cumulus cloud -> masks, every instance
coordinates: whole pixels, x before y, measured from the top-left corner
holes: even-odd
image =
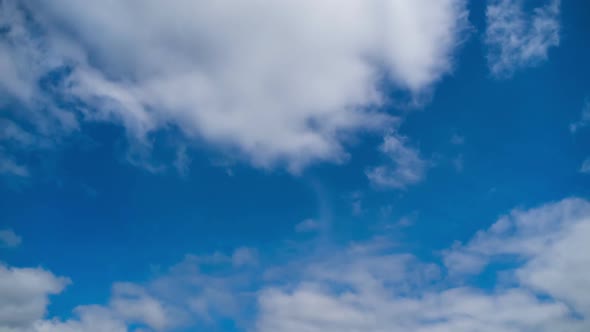
[[[525,12],[522,0],[489,0],[486,11],[487,25],[485,35],[485,42],[488,48],[488,62],[491,73],[497,77],[509,77],[516,71],[523,68],[534,66],[547,59],[549,49],[558,46],[560,41],[559,33],[560,29],[559,17],[560,9],[560,0],[547,0],[544,5],[536,8],[530,13]]]
[[[22,268],[10,267],[0,263],[0,330],[17,331],[28,331],[32,323],[40,319],[45,315],[47,306],[49,302],[49,296],[60,293],[69,282],[67,278],[59,277],[41,268]]]
[[[446,265],[451,271],[476,273],[495,258],[508,255],[519,256],[523,258],[530,258],[544,252],[548,252],[565,239],[574,239],[570,233],[575,231],[579,227],[583,228],[588,222],[587,218],[590,214],[590,205],[585,201],[578,199],[569,199],[553,204],[548,204],[538,208],[527,210],[516,209],[509,214],[501,218],[487,230],[478,232],[475,237],[465,244],[458,244],[452,249],[446,252],[445,257]],[[459,263],[463,260],[473,262],[473,264]],[[583,248],[583,243],[575,243],[578,247]]]
[[[409,146],[405,137],[393,134],[389,134],[384,137],[384,141],[379,148],[380,152],[388,159],[385,164],[367,169],[365,173],[372,185],[382,188],[389,188],[402,189],[409,185],[415,184],[421,181],[426,174],[428,164],[420,155],[418,150]]]
[[[294,172],[317,161],[344,161],[347,156],[345,146],[349,136],[361,131],[381,130],[393,120],[390,116],[379,111],[386,99],[379,87],[385,81],[415,96],[423,94],[453,68],[453,52],[461,41],[467,22],[466,0],[384,1],[380,0],[324,1],[219,1],[213,4],[207,1],[136,2],[130,1],[102,1],[85,4],[72,0],[45,1],[31,0],[21,1],[1,1],[0,68],[6,68],[0,80],[0,93],[27,104],[42,122],[54,122],[62,127],[74,128],[77,121],[107,121],[122,124],[135,145],[149,150],[147,135],[173,126],[191,141],[204,141],[224,151],[233,152],[259,167],[285,165]],[[56,105],[67,105],[67,112]]]

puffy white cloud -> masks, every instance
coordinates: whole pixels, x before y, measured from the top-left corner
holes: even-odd
[[[380,151],[388,160],[385,164],[367,169],[366,174],[369,180],[374,186],[384,188],[404,188],[409,185],[415,184],[422,180],[426,174],[428,163],[420,156],[419,151],[407,145],[407,139],[402,136],[398,136],[394,134],[389,134],[384,137],[384,141],[379,148]]]
[[[532,13],[525,13],[522,0],[488,0],[486,13],[487,23],[485,42],[488,48],[488,63],[492,74],[497,77],[506,77],[511,75],[519,69],[533,66],[547,59],[549,48],[558,46],[560,41],[559,33],[560,29],[559,17],[560,9],[560,0],[547,0],[544,6],[535,8]]]
[[[112,311],[106,308],[99,306],[83,306],[76,308],[74,318],[64,321],[56,319],[50,320],[40,320],[34,323],[32,329],[8,331],[11,332],[126,332],[130,330],[125,322],[114,316]]]
[[[10,267],[0,264],[0,330],[7,329],[24,329],[29,328],[31,323],[39,319],[43,318],[49,301],[48,296],[60,293],[69,282],[67,278],[58,277],[47,271],[41,268],[22,268]]]
[[[590,245],[586,239],[590,234],[590,203],[579,199],[570,199],[527,211],[515,210],[495,223],[489,230],[478,233],[476,237],[466,244],[455,248],[447,253],[447,266],[452,270],[474,273],[488,264],[502,258],[513,257],[526,261],[516,272],[516,277],[521,284],[563,301],[572,307],[580,314],[590,317],[590,300],[588,293],[580,290],[588,288],[590,281],[590,257],[585,253],[590,252]],[[457,255],[462,255],[463,259],[456,259]],[[465,263],[466,259],[472,263]]]
[[[0,38],[0,68],[9,68],[0,80],[0,89],[6,94],[32,105],[47,105],[55,95],[73,105],[67,114],[54,105],[46,109],[64,126],[77,119],[121,122],[136,145],[150,147],[145,136],[164,128],[175,127],[191,140],[205,141],[225,151],[233,151],[257,166],[270,167],[281,164],[296,172],[311,162],[344,160],[347,156],[344,145],[349,136],[363,130],[380,130],[392,123],[392,117],[378,111],[385,98],[379,88],[383,81],[391,82],[398,88],[417,96],[426,92],[453,68],[453,52],[462,39],[467,22],[466,0],[398,0],[304,1],[284,0],[271,2],[258,0],[242,1],[170,1],[165,4],[157,1],[102,1],[83,4],[73,0],[44,1],[30,0],[18,2],[9,0],[2,2],[2,24],[7,26]],[[54,79],[49,92],[36,87],[40,77],[59,77]],[[31,33],[31,21],[19,12],[19,7],[25,7],[41,32]]]
[[[139,323],[143,323],[152,328],[157,330],[161,330],[170,325],[169,316],[163,304],[148,294],[145,289],[137,285],[129,283],[116,283],[113,287],[113,293],[109,305],[113,312],[124,321]]]
[[[571,232],[576,229],[588,223],[590,214],[590,204],[584,200],[574,198],[555,203],[547,204],[540,207],[528,210],[517,209],[502,217],[487,230],[478,232],[467,244],[456,244],[455,247],[445,252],[445,260],[448,268],[459,273],[466,272],[475,273],[495,259],[507,256],[516,256],[526,259],[530,259],[553,249],[563,240],[573,240]],[[584,243],[579,242],[574,245],[584,248]]]

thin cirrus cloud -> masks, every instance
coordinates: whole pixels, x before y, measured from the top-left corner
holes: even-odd
[[[493,76],[500,77],[509,77],[520,69],[534,66],[547,59],[550,48],[558,46],[560,42],[560,24],[559,20],[560,8],[560,0],[550,0],[544,1],[544,5],[536,8],[532,12],[528,13],[523,9],[524,1],[514,0],[489,0],[486,10],[487,27],[485,33],[485,43],[488,49],[488,65]]]
[[[258,265],[236,266],[232,257],[253,249],[241,248],[231,255],[217,253],[201,256],[187,256],[184,260],[145,284],[115,283],[107,305],[78,306],[69,320],[49,319],[45,317],[48,296],[62,291],[70,279],[55,276],[47,270],[0,266],[0,328],[12,332],[62,332],[129,331],[139,327],[162,331],[214,324],[219,320],[233,319],[246,329],[259,332],[423,331],[452,332],[471,331],[564,331],[581,332],[590,329],[590,298],[585,290],[590,289],[590,275],[587,239],[590,234],[590,202],[575,197],[525,210],[517,208],[496,221],[489,229],[480,231],[464,244],[457,244],[443,252],[444,264],[423,261],[411,254],[405,254],[394,244],[378,239],[355,243],[318,254],[284,260],[277,265]],[[492,265],[497,262],[506,263],[495,267],[497,275],[492,285],[483,287],[473,284],[465,276],[478,275],[486,265]],[[242,308],[256,308],[254,317]],[[12,314],[16,302],[18,306],[18,317]],[[213,272],[205,272],[208,266],[214,267]]]
[[[246,1],[190,2],[178,0],[167,2],[100,1],[89,4],[71,0],[46,1],[30,0],[19,2],[9,0],[0,3],[4,28],[0,36],[0,68],[6,68],[0,80],[0,100],[11,98],[28,106],[27,116],[16,113],[15,118],[31,120],[44,136],[78,130],[80,121],[106,121],[122,124],[137,149],[149,149],[148,134],[173,125],[190,141],[204,141],[222,150],[236,152],[253,165],[260,167],[283,165],[294,172],[314,162],[338,162],[347,159],[345,143],[350,135],[363,131],[375,132],[386,129],[394,118],[379,111],[386,99],[379,87],[384,80],[413,95],[423,94],[453,68],[453,55],[468,24],[465,0],[369,1]]]

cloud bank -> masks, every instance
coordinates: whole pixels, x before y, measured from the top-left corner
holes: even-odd
[[[181,262],[144,284],[121,282],[114,284],[109,304],[79,306],[69,320],[47,319],[45,314],[49,295],[60,293],[70,280],[40,269],[0,266],[0,330],[14,332],[76,331],[81,332],[150,330],[155,331],[170,331],[191,326],[210,326],[221,319],[233,319],[240,328],[261,332],[283,332],[438,331],[442,332],[481,331],[587,331],[590,327],[590,265],[588,239],[590,235],[590,201],[572,198],[526,210],[516,209],[496,221],[489,229],[480,231],[464,244],[458,243],[442,252],[443,263],[425,261],[396,247],[383,238],[351,244],[345,247],[297,257],[269,265],[245,257],[254,257],[255,249],[239,248],[233,254],[189,255]],[[496,275],[490,282],[478,283],[474,278],[486,269]]]

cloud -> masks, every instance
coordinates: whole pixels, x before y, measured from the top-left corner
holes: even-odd
[[[316,231],[322,228],[323,226],[321,223],[313,219],[309,218],[302,221],[295,226],[295,231],[299,233],[312,232]]]
[[[140,328],[164,331],[209,324],[220,319],[235,320],[241,328],[258,332],[302,332],[413,331],[458,332],[587,331],[590,327],[590,300],[585,290],[590,288],[590,263],[588,241],[590,234],[590,202],[575,197],[529,209],[516,209],[501,217],[487,229],[478,232],[465,244],[457,243],[442,254],[444,264],[426,261],[408,253],[390,240],[380,237],[335,248],[331,247],[263,267],[259,264],[248,271],[234,265],[232,258],[245,250],[237,250],[232,254],[189,255],[181,262],[143,284],[115,283],[109,302],[103,306],[79,306],[68,320],[48,319],[45,315],[49,295],[59,293],[69,281],[42,269],[0,268],[0,330],[14,332],[79,332],[126,331]],[[474,282],[467,276],[477,276],[484,268],[491,269],[485,284]]]
[[[424,178],[428,166],[426,161],[422,159],[418,151],[411,147],[407,146],[407,139],[402,136],[398,136],[394,134],[389,134],[384,137],[384,141],[379,148],[380,152],[389,160],[385,164],[367,169],[365,173],[372,185],[382,188],[389,188],[402,189],[409,185],[415,184],[419,182]]]
[[[464,159],[462,154],[459,154],[459,155],[451,160],[451,163],[454,169],[459,173],[463,171],[464,167]]]
[[[29,327],[31,323],[44,317],[49,300],[48,296],[60,293],[69,282],[68,278],[58,277],[47,271],[41,268],[22,268],[10,267],[0,264],[0,330],[13,329],[20,332]]]
[[[465,140],[464,136],[460,135],[456,133],[455,133],[451,136],[450,142],[454,145],[463,145],[465,141]]]
[[[584,227],[590,220],[586,220],[590,214],[590,204],[580,199],[568,199],[558,203],[548,204],[534,209],[524,210],[517,209],[502,217],[487,230],[478,232],[475,237],[465,244],[458,244],[452,249],[446,252],[445,257],[446,266],[452,271],[476,273],[489,263],[495,258],[500,258],[504,256],[514,256],[526,259],[549,251],[565,239],[573,239],[571,232],[582,226],[581,231],[585,231]],[[458,263],[462,261],[469,261],[473,264]],[[583,247],[583,243],[577,243],[577,245]]]
[[[586,174],[590,174],[590,158],[586,158],[582,163],[582,164],[579,171],[582,173]]]
[[[258,253],[256,249],[245,247],[240,247],[235,250],[232,255],[232,264],[236,267],[247,266],[258,265]]]
[[[1,247],[5,247],[12,248],[17,247],[21,244],[22,240],[23,239],[12,230],[10,229],[2,229],[4,230],[0,230],[0,249]]]
[[[590,99],[586,99],[582,110],[581,116],[579,120],[571,124],[570,125],[570,130],[572,134],[574,134],[579,130],[589,125],[590,123]]]
[[[393,118],[378,110],[387,100],[380,87],[386,81],[416,97],[428,92],[433,85],[453,69],[453,54],[463,37],[467,22],[466,0],[412,1],[353,0],[349,1],[274,1],[220,2],[174,0],[164,5],[160,2],[104,1],[83,4],[73,0],[44,1],[32,0],[20,1],[8,0],[1,3],[5,27],[0,37],[0,68],[6,68],[0,80],[0,93],[26,104],[42,123],[72,129],[80,121],[104,121],[122,124],[135,148],[150,150],[149,134],[171,127],[178,129],[189,142],[206,142],[221,151],[238,155],[257,167],[285,166],[296,172],[309,164],[322,161],[341,162],[347,159],[346,146],[350,136],[362,131],[378,131],[388,127]],[[68,105],[65,111],[56,105]]]
[[[486,12],[487,25],[485,36],[485,43],[488,48],[488,65],[493,76],[500,77],[509,77],[517,70],[537,65],[548,58],[549,48],[558,46],[560,41],[559,33],[560,29],[559,17],[560,11],[560,0],[547,0],[543,6],[535,8],[531,14],[525,13],[522,0],[488,0]]]
[[[12,175],[25,178],[29,176],[29,171],[27,167],[23,165],[19,164],[9,156],[3,155],[2,150],[0,150],[0,175],[5,174]]]
[[[74,308],[72,316],[66,319],[45,317],[48,303],[48,295],[59,294],[70,281],[66,278],[56,277],[50,272],[43,269],[21,269],[0,265],[0,331],[15,332],[74,332],[135,331],[140,328],[150,331],[166,331],[191,326],[208,326],[220,318],[236,317],[247,308],[238,306],[242,297],[248,297],[246,289],[253,277],[245,278],[257,263],[257,251],[243,247],[235,250],[231,256],[218,253],[198,256],[188,255],[179,263],[145,283],[114,282],[108,303],[104,305],[81,305]]]
[[[333,331],[449,331],[584,331],[590,328],[590,308],[587,293],[582,290],[590,288],[590,272],[585,239],[590,235],[590,202],[578,199],[569,199],[530,210],[515,210],[495,223],[489,230],[480,232],[465,246],[458,245],[452,250],[453,254],[462,254],[477,263],[477,269],[473,269],[473,262],[462,261],[475,273],[492,259],[500,255],[508,255],[516,259],[516,267],[497,271],[505,278],[497,278],[495,286],[484,289],[453,282],[454,278],[442,279],[438,265],[421,262],[412,255],[392,253],[382,246],[365,246],[368,250],[349,249],[309,263],[300,273],[300,279],[286,283],[284,287],[268,287],[259,293],[260,314],[256,327],[258,332]]]

